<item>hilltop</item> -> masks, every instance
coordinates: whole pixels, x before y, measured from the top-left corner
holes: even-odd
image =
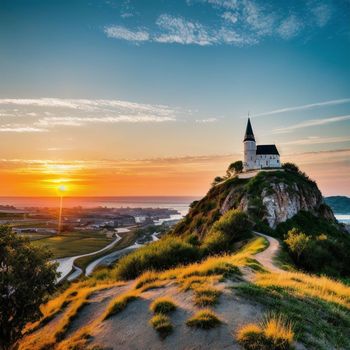
[[[350,286],[331,278],[336,276],[344,279],[350,275],[347,253],[350,246],[349,235],[341,231],[330,208],[326,205],[316,183],[294,167],[287,167],[282,171],[263,171],[247,180],[236,175],[213,185],[203,199],[193,203],[187,216],[158,241],[145,246],[123,258],[112,268],[98,270],[90,277],[69,285],[42,307],[43,316],[40,320],[27,326],[20,349],[224,349],[350,349]]]
[[[335,213],[340,214],[350,214],[350,198],[345,196],[331,196],[325,198],[325,202],[330,206]]]

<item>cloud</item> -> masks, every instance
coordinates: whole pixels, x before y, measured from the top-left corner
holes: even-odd
[[[340,116],[321,119],[315,119],[306,121],[282,128],[277,128],[273,130],[273,133],[287,133],[293,131],[297,129],[302,129],[307,127],[316,126],[326,125],[332,123],[339,122],[347,120],[350,120],[350,115],[346,115],[344,116]]]
[[[302,139],[280,143],[283,145],[311,145],[320,144],[339,143],[350,142],[350,136],[329,137],[310,136],[310,137]]]
[[[161,28],[164,32],[154,38],[154,41],[161,43],[167,43],[190,44],[197,44],[203,46],[212,44],[216,41],[214,37],[210,35],[205,27],[201,24],[197,22],[192,21],[188,21],[180,17],[174,17],[166,14],[162,14],[157,20],[156,24]]]
[[[7,126],[1,125],[0,128],[0,132],[21,133],[45,132],[48,130],[41,128],[37,127],[21,126]]]
[[[104,30],[107,37],[121,40],[125,40],[139,44],[143,42],[155,42],[165,44],[197,45],[201,46],[216,45],[231,45],[240,46],[257,44],[267,38],[271,37],[279,39],[288,40],[296,37],[304,31],[308,34],[312,34],[314,29],[326,26],[333,14],[333,8],[325,2],[309,1],[297,7],[291,5],[286,2],[280,6],[276,6],[271,2],[259,0],[186,0],[187,6],[210,6],[210,9],[206,9],[212,18],[199,22],[198,17],[188,17],[188,13],[186,18],[182,15],[175,15],[166,13],[162,14],[144,28],[129,28],[119,24],[106,26]],[[124,18],[134,12],[127,11],[120,17]]]
[[[310,10],[318,27],[323,27],[328,23],[331,18],[332,14],[332,9],[328,4],[324,3],[315,2],[311,2],[310,5]]]
[[[36,99],[0,99],[0,105],[4,107],[3,120],[4,124],[0,126],[0,132],[44,132],[56,126],[71,126],[71,127],[94,123],[114,124],[119,123],[156,123],[176,121],[180,115],[186,115],[186,111],[162,105],[158,105],[144,104],[126,101],[116,100],[94,99],[71,99],[49,98],[40,98]],[[21,124],[18,124],[18,118],[22,119]],[[12,123],[15,117],[16,124]]]
[[[294,15],[292,15],[283,20],[277,29],[277,31],[282,38],[287,40],[294,37],[299,33],[303,26],[299,19]]]
[[[292,107],[288,107],[274,110],[256,114],[253,114],[252,117],[256,117],[273,115],[278,114],[292,112],[296,111],[309,110],[311,109],[323,107],[337,105],[350,103],[350,98],[345,98],[343,99],[331,100],[309,104],[298,106]],[[246,116],[243,117],[246,118]]]
[[[214,118],[199,119],[195,120],[197,124],[198,123],[211,123],[219,121],[217,120],[219,119],[212,117]]]
[[[231,12],[225,11],[227,12],[224,12],[221,16],[224,20],[230,23],[234,23],[233,24],[237,22],[238,20],[238,18],[236,14]]]
[[[121,26],[115,25],[111,26],[107,26],[103,29],[108,38],[120,39],[137,42],[147,41],[151,38],[148,32],[144,30],[139,30],[133,31]]]

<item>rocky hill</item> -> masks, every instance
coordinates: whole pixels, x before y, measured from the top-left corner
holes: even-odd
[[[293,217],[301,211],[309,212],[318,217],[323,218],[330,222],[336,222],[333,213],[329,206],[325,204],[323,197],[315,182],[311,180],[302,172],[286,170],[286,171],[261,172],[257,175],[249,179],[244,179],[237,176],[227,180],[224,182],[213,186],[205,197],[199,201],[192,204],[190,211],[186,218],[176,226],[174,230],[175,234],[196,233],[203,237],[208,231],[213,223],[223,214],[232,208],[239,209],[247,213],[254,223],[266,223],[270,228],[274,229],[281,223]]]

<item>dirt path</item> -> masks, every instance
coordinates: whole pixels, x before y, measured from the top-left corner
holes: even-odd
[[[283,270],[276,266],[274,262],[274,258],[275,258],[280,248],[280,244],[278,240],[274,238],[258,232],[253,232],[256,234],[268,240],[269,244],[269,246],[263,251],[255,255],[254,258],[262,265],[267,269],[272,272],[283,272]]]

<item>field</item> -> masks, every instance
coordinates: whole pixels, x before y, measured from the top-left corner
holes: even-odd
[[[65,232],[61,234],[38,240],[33,241],[32,244],[36,246],[42,247],[46,247],[51,250],[53,254],[53,258],[58,258],[74,256],[88,253],[96,251],[103,248],[108,244],[112,242],[116,238],[107,238],[105,234],[98,232]]]
[[[119,233],[119,235],[123,238],[118,242],[111,248],[98,254],[91,256],[84,257],[80,258],[75,261],[75,265],[85,270],[88,264],[97,259],[103,256],[122,249],[127,247],[131,245],[135,242],[138,237],[136,230],[132,229],[128,232],[124,233]]]

